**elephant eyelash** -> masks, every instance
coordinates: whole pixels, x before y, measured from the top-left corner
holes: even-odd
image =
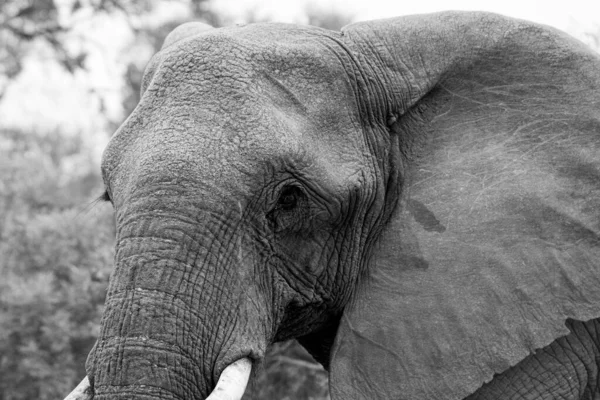
[[[104,202],[111,202],[112,204],[112,201],[109,194],[108,195],[108,191],[105,190],[97,199],[97,201]]]

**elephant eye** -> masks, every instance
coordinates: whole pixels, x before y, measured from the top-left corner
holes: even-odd
[[[279,210],[289,211],[297,207],[299,200],[303,195],[302,190],[296,186],[286,186],[282,191],[278,200],[277,207]]]
[[[302,230],[308,217],[309,208],[307,201],[307,196],[300,186],[292,185],[287,185],[280,192],[276,203],[271,211],[267,215],[267,219],[271,222],[274,229],[279,232],[288,231],[295,231]]]

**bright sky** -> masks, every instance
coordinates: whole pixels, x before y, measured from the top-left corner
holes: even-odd
[[[133,37],[125,19],[77,15],[80,21],[76,23],[71,36],[73,46],[88,45],[88,70],[72,75],[65,72],[58,64],[39,52],[34,52],[24,62],[24,70],[19,79],[11,84],[0,105],[0,124],[46,130],[60,129],[66,132],[98,133],[93,137],[102,144],[106,139],[106,117],[116,121],[122,117],[121,96],[123,85],[123,60],[145,60],[148,56],[127,48]],[[334,9],[352,15],[355,21],[448,10],[486,10],[555,26],[585,41],[584,32],[598,32],[600,28],[600,0],[505,0],[501,1],[469,0],[416,0],[412,1],[392,0],[210,0],[213,9],[235,22],[241,22],[250,14],[258,18],[284,22],[306,23],[305,12],[308,6],[323,10]],[[182,2],[169,0],[155,14],[155,19],[163,19],[182,10]],[[57,4],[65,4],[67,9],[73,0],[57,0]]]

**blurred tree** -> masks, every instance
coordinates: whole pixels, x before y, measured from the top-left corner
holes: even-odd
[[[310,25],[318,26],[322,28],[333,30],[339,30],[344,26],[352,22],[354,15],[338,9],[330,8],[325,8],[324,6],[320,6],[315,3],[309,3],[306,7],[307,23]]]
[[[96,337],[108,279],[112,265],[115,229],[110,207],[100,205],[86,212],[82,207],[101,186],[101,180],[84,141],[55,132],[44,134],[4,129],[0,129],[0,169],[3,173],[0,180],[0,310],[0,400],[41,399],[55,399],[64,397],[81,378],[86,357]],[[74,173],[72,165],[77,165],[78,173]]]
[[[19,46],[19,42],[32,39],[35,33],[26,31],[25,22],[29,19],[22,17],[32,13],[32,6],[30,6],[24,1],[19,1],[20,8],[15,2],[8,1],[0,3],[0,15],[2,19],[0,22],[0,43],[4,44],[0,49],[0,72],[3,76],[0,80],[0,99],[4,93],[3,89],[7,85],[8,81],[16,76],[22,68],[21,60],[24,50]],[[47,8],[47,3],[44,8]],[[53,18],[46,18],[50,20]]]
[[[209,6],[210,3],[209,0],[191,0],[191,9],[192,15],[191,19],[200,20],[205,22],[214,27],[219,27],[224,25],[224,21],[223,16],[216,14]]]
[[[54,0],[2,0],[0,4],[0,43],[4,44],[0,48],[0,98],[2,97],[5,87],[22,69],[22,60],[29,50],[29,43],[36,39],[42,40],[53,48],[57,58],[65,68],[71,72],[77,68],[81,68],[86,55],[80,54],[70,54],[62,44],[62,36],[67,30],[60,22],[57,8]]]
[[[82,49],[75,50],[65,44],[65,40],[73,26],[72,15],[85,8],[91,8],[91,15],[102,13],[112,14],[120,13],[128,17],[138,17],[152,12],[161,1],[157,0],[93,0],[89,1],[73,0],[69,2],[68,10],[58,6],[56,0],[1,0],[0,5],[0,72],[0,100],[9,82],[16,77],[23,68],[23,59],[29,52],[33,43],[41,41],[52,49],[53,55],[66,70],[72,73],[79,69],[84,69],[87,55]],[[219,17],[208,8],[208,0],[182,0],[190,9],[189,19],[201,19],[215,26],[219,25]],[[131,28],[139,38],[146,37],[157,48],[164,38],[163,31],[169,31],[181,20],[156,30],[131,23]]]
[[[597,52],[600,52],[600,26],[596,26],[594,30],[595,31],[588,31],[583,33],[583,38],[584,42]]]

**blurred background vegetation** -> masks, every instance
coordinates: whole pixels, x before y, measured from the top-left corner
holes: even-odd
[[[84,362],[96,336],[113,259],[115,228],[110,205],[93,201],[102,191],[99,164],[100,153],[112,133],[137,104],[141,77],[146,63],[172,28],[187,20],[202,20],[216,27],[232,23],[227,14],[213,12],[209,0],[0,0],[0,400],[41,399],[62,399],[84,376]],[[244,399],[328,399],[327,374],[295,341],[274,345],[254,383],[247,391]],[[343,12],[311,6],[305,9],[304,22],[337,30],[354,17]],[[600,35],[597,31],[584,33],[587,43],[598,48]],[[261,17],[249,12],[246,18],[248,22],[260,21]],[[60,112],[71,113],[60,123],[54,123]],[[47,91],[44,99],[35,97],[41,88]],[[112,42],[104,39],[112,34]]]

